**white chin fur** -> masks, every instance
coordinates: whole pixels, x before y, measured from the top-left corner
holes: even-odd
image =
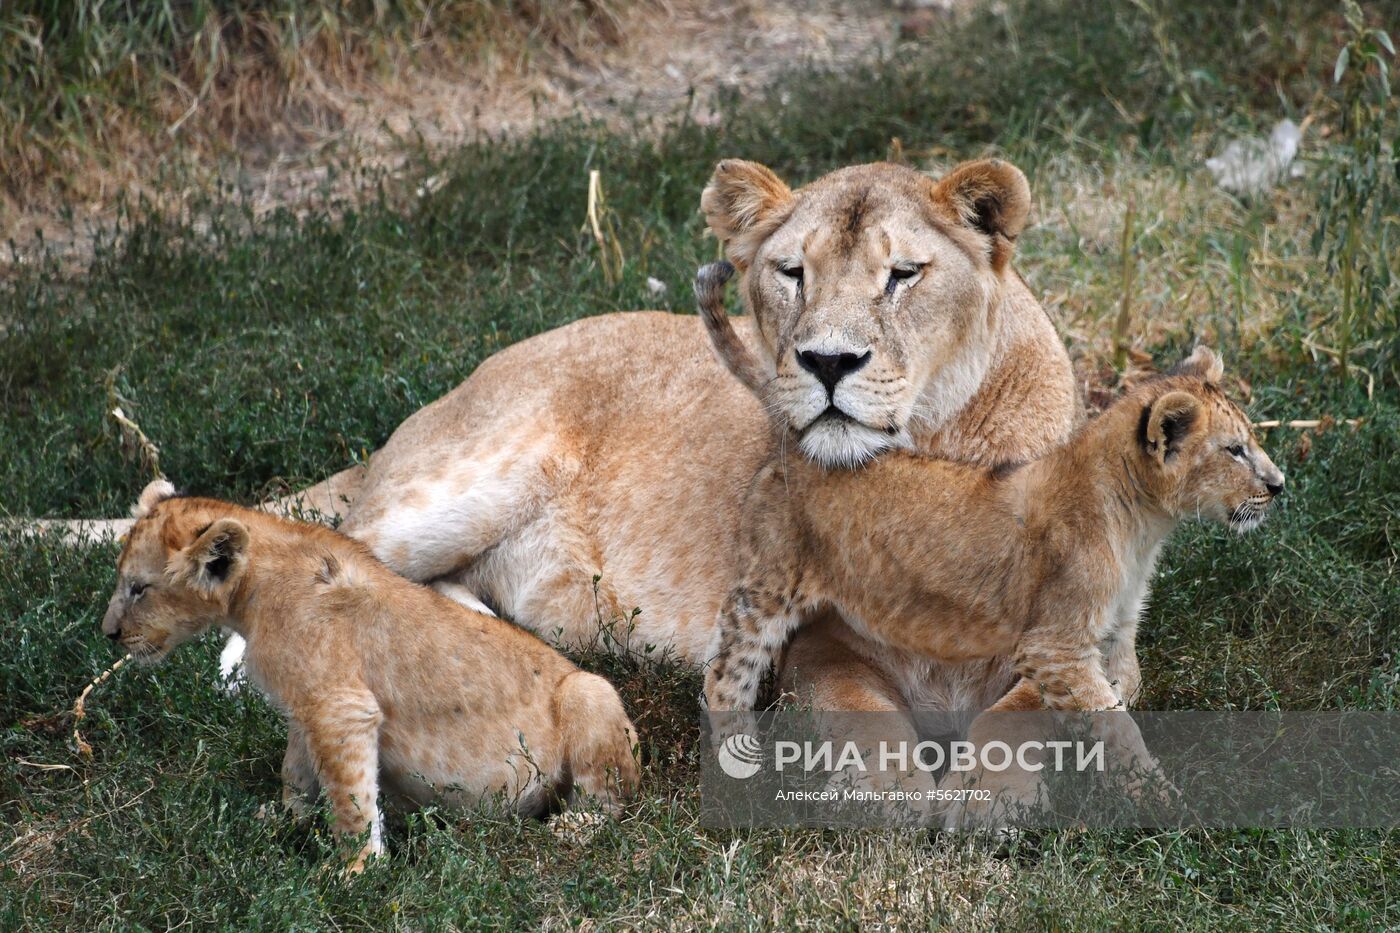
[[[1238,534],[1243,535],[1256,529],[1262,525],[1264,521],[1264,516],[1261,514],[1238,520],[1231,520],[1230,527]]]
[[[882,452],[895,446],[900,439],[855,422],[842,420],[824,420],[806,429],[799,442],[800,451],[810,460],[827,468],[849,468],[863,464]]]

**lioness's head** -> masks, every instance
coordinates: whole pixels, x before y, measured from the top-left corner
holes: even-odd
[[[208,501],[174,498],[174,488],[164,479],[147,485],[132,513],[137,520],[128,534],[117,563],[118,580],[101,625],[104,633],[118,642],[138,660],[155,663],[167,656],[175,647],[212,626],[227,622],[230,598],[247,566],[248,529],[235,518],[219,517]]]
[[[936,181],[912,169],[887,163],[839,169],[794,192],[765,166],[739,160],[720,161],[702,195],[702,208],[712,231],[725,243],[729,258],[745,273],[744,295],[757,322],[772,379],[765,392],[769,405],[798,434],[802,451],[816,462],[837,467],[859,464],[888,447],[910,445],[910,424],[919,419],[936,428],[960,411],[982,384],[992,352],[1000,290],[1016,239],[1026,223],[1031,195],[1024,175],[1008,162],[993,160],[964,163]]]
[[[1156,496],[1167,511],[1180,518],[1198,517],[1218,521],[1243,534],[1262,523],[1271,504],[1284,491],[1285,477],[1256,442],[1249,419],[1219,388],[1224,369],[1218,355],[1202,346],[1167,376],[1144,385],[1137,432],[1141,456],[1147,460]]]

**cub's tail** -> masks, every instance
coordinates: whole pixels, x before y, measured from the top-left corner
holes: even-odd
[[[728,261],[718,261],[701,267],[696,274],[694,289],[699,311],[716,354],[728,370],[753,393],[760,394],[769,380],[760,362],[743,343],[734,329],[726,311],[724,300],[725,287],[736,270]]]

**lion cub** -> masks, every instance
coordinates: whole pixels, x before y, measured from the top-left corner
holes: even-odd
[[[283,766],[284,800],[294,808],[322,788],[328,793],[336,834],[371,833],[349,870],[359,871],[368,855],[382,853],[380,787],[411,803],[468,803],[502,793],[521,814],[537,814],[580,791],[611,810],[637,790],[636,734],[616,692],[605,679],[580,670],[536,637],[391,573],[360,544],[336,532],[209,499],[175,497],[172,485],[159,480],[142,491],[118,564],[119,577],[101,628],[141,661],[158,662],[179,644],[215,625],[227,627],[247,640],[247,674],[288,717],[289,741]]]
[[[1115,709],[1125,698],[1114,686],[1133,654],[1136,626],[1160,547],[1179,521],[1194,516],[1214,519],[1242,533],[1259,525],[1285,478],[1254,440],[1247,417],[1221,392],[1222,361],[1208,348],[1199,348],[1170,375],[1145,381],[1079,430],[1065,445],[1033,463],[990,469],[893,451],[858,470],[828,472],[798,456],[777,456],[757,472],[747,495],[739,541],[738,581],[724,603],[705,690],[711,710],[751,710],[764,673],[808,609],[830,604],[872,637],[903,650],[952,662],[1009,655],[1024,682],[992,709],[1025,709],[1032,690],[1052,709]],[[746,385],[762,393],[762,369],[732,333],[721,302],[726,269],[705,268],[696,281],[702,313],[720,357]],[[1129,696],[1137,685],[1118,685]]]

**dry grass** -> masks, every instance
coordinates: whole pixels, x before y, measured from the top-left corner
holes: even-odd
[[[1087,389],[1113,388],[1120,373],[1151,368],[1147,349],[1204,342],[1214,345],[1260,345],[1297,312],[1297,294],[1302,280],[1316,271],[1308,245],[1313,229],[1310,197],[1299,180],[1275,192],[1266,208],[1251,207],[1218,188],[1203,167],[1160,165],[1130,149],[1103,161],[1056,155],[1039,165],[1035,177],[1034,235],[1028,239],[1021,265],[1070,346]],[[1121,326],[1127,351],[1127,366],[1117,359]],[[1132,218],[1124,257],[1124,227],[1131,206]],[[1302,159],[1313,155],[1305,139]],[[1203,160],[1208,144],[1203,140],[1198,150]]]
[[[138,171],[139,161],[187,145],[206,152],[267,146],[325,135],[343,124],[346,96],[421,73],[445,72],[467,62],[491,72],[507,73],[540,51],[585,59],[593,47],[621,41],[624,0],[551,0],[514,4],[485,0],[412,0],[397,4],[311,0],[200,0],[192,3],[111,5],[95,0],[28,0],[0,12],[0,35],[4,36],[6,91],[0,98],[0,146],[9,169],[5,182],[11,197],[52,188],[72,196],[92,183],[76,173],[95,158],[106,168]]]
[[[114,225],[120,204],[140,200],[157,211],[177,217],[209,191],[227,186],[241,191],[257,214],[285,208],[303,216],[363,188],[366,174],[391,180],[409,176],[425,154],[439,154],[471,138],[520,135],[559,118],[574,117],[635,129],[638,116],[712,122],[720,94],[754,92],[796,64],[841,65],[868,58],[893,42],[898,16],[882,1],[772,3],[765,0],[552,0],[531,4],[415,0],[396,14],[327,13],[331,5],[314,2],[276,19],[268,11],[211,16],[161,70],[126,76],[93,76],[112,85],[112,93],[95,95],[64,120],[50,119],[15,101],[21,84],[0,95],[0,159],[9,169],[0,187],[0,229],[28,255],[37,242],[80,261],[89,256],[93,235]],[[0,47],[31,48],[42,31],[37,16],[0,12]],[[33,94],[55,94],[56,74],[30,77]],[[34,70],[18,60],[8,67],[12,80]]]

